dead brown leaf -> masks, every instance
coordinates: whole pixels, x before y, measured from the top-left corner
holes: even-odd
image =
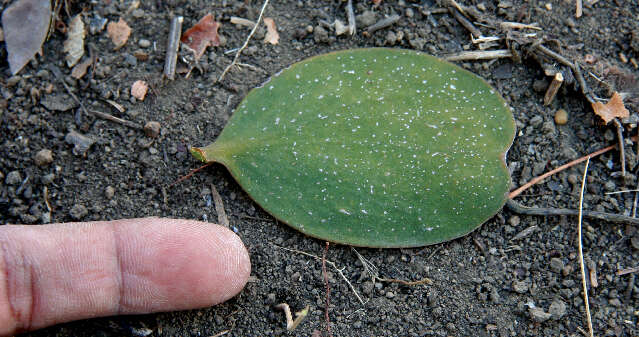
[[[131,33],[131,29],[126,22],[121,17],[118,22],[110,22],[107,26],[107,33],[109,37],[115,45],[115,50],[119,49],[125,45]]]
[[[603,119],[606,125],[607,124],[616,117],[623,118],[629,117],[629,111],[625,107],[623,103],[622,97],[615,91],[608,103],[604,104],[599,102],[592,103],[592,107],[595,113],[596,114]]]
[[[263,19],[264,23],[267,28],[267,32],[265,36],[264,41],[265,43],[269,43],[273,45],[277,45],[279,42],[279,36],[275,23],[273,19],[268,17]]]
[[[84,54],[84,41],[86,34],[85,26],[80,13],[70,20],[67,32],[67,38],[64,42],[63,47],[63,51],[67,54],[65,58],[68,67],[73,67],[81,59]]]
[[[8,55],[7,59],[10,69],[12,75],[17,74],[41,49],[47,35],[50,21],[52,13],[50,1],[32,0],[19,0],[12,2],[11,6],[6,7],[2,13],[2,26],[6,49]]]
[[[209,13],[201,19],[192,27],[185,32],[182,36],[181,41],[187,48],[193,52],[195,61],[198,61],[204,53],[208,46],[218,46],[220,42],[218,31],[221,23],[214,21],[213,15]]]
[[[131,95],[137,99],[141,101],[143,101],[148,90],[148,86],[146,82],[141,80],[136,80],[133,84],[131,88]]]
[[[92,63],[93,60],[91,58],[87,58],[85,61],[80,63],[76,64],[72,70],[71,75],[73,78],[78,79],[82,78],[86,73],[88,68]]]
[[[372,0],[374,6],[379,6],[382,0]]]

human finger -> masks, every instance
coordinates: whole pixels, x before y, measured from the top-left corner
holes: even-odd
[[[0,225],[0,336],[41,328],[63,322],[93,317],[181,310],[210,306],[224,301],[236,295],[244,286],[250,273],[249,256],[239,237],[224,227],[196,221],[158,218],[147,218],[99,222],[54,224],[42,226]]]

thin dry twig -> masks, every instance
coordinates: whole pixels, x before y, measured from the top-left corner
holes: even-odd
[[[358,258],[362,264],[366,273],[371,276],[372,281],[373,285],[376,281],[394,283],[398,283],[403,285],[410,286],[425,284],[432,285],[433,281],[429,278],[424,278],[419,280],[413,281],[409,281],[398,279],[389,278],[385,278],[379,277],[379,271],[377,267],[370,261],[363,256],[353,247],[351,248]]]
[[[328,240],[325,244],[324,252],[322,258],[322,269],[326,291],[325,302],[325,312],[326,330],[329,337],[333,337],[332,336],[330,325],[329,309],[330,303],[330,288],[328,280],[328,275],[326,269],[326,255],[328,251],[329,245]]]
[[[516,213],[527,215],[548,216],[578,215],[579,211],[571,209],[552,208],[530,207],[523,206],[512,199],[508,199],[506,202],[506,206],[511,210]],[[591,211],[583,211],[583,216],[588,218],[600,220],[613,223],[622,223],[632,225],[639,225],[639,218],[636,218],[619,214]]]
[[[502,58],[507,58],[512,57],[511,51],[506,49],[501,49],[499,50],[477,51],[465,51],[457,53],[444,56],[444,59],[448,61],[459,61],[482,60]]]
[[[275,306],[276,309],[284,310],[286,321],[287,327],[287,331],[291,331],[295,329],[302,321],[308,314],[310,307],[307,305],[304,309],[300,311],[295,313],[296,317],[295,319],[292,318],[292,314],[290,308],[290,306],[286,303],[282,303]]]
[[[524,191],[529,188],[533,185],[538,183],[544,179],[556,173],[564,170],[591,158],[607,152],[615,147],[617,145],[611,145],[587,155],[572,161],[557,168],[545,173],[540,176],[533,178],[532,180],[513,191],[509,193],[508,199],[512,199],[518,196]]]
[[[480,38],[482,35],[481,31],[477,28],[463,15],[462,14],[458,8],[451,4],[448,8],[450,12],[457,21],[472,34],[472,36],[476,38]]]
[[[625,155],[624,144],[623,131],[624,127],[618,119],[619,118],[614,118],[613,121],[617,129],[617,133],[618,143],[620,154],[620,161],[622,172],[622,176],[625,177],[626,175]]]
[[[619,270],[615,273],[619,276],[631,273],[639,272],[639,266],[635,266],[637,267],[633,267]]]
[[[219,224],[225,227],[230,228],[230,224],[227,216],[225,210],[223,202],[221,197],[216,188],[214,184],[211,184],[211,195],[212,195],[216,211],[218,218],[218,224]]]
[[[265,10],[270,0],[265,0],[263,5],[261,9],[257,20],[253,28],[247,37],[243,45],[238,49],[232,62],[225,69],[218,79],[218,83],[222,81],[227,73],[237,62],[242,51],[247,47],[249,42],[251,38],[255,33],[258,28],[263,16]]]
[[[369,27],[366,29],[366,33],[371,34],[378,30],[388,27],[394,24],[399,21],[400,17],[399,15],[395,14],[394,14],[389,17],[382,19]]]
[[[346,277],[343,273],[344,268],[340,269],[337,266],[334,262],[327,260],[325,262],[330,265],[335,269],[348,285],[358,300],[362,305],[367,304],[362,299],[350,281]],[[321,257],[302,251],[294,249],[284,247],[273,244],[272,245],[277,248],[300,254],[311,257],[321,261],[322,259]]]
[[[352,0],[348,0],[346,7],[346,11],[348,20],[348,31],[351,36],[353,36],[356,32],[356,23],[352,2]]]
[[[195,174],[196,173],[207,167],[212,165],[213,163],[214,162],[209,162],[197,168],[192,170],[186,175],[182,177],[181,177],[177,180],[169,185],[168,186],[169,188],[189,178]]]
[[[165,63],[163,75],[167,78],[173,80],[175,75],[176,65],[181,33],[183,20],[183,16],[177,16],[172,18],[170,26],[169,37],[167,43],[167,47],[165,59]]]
[[[581,274],[582,278],[582,282],[584,297],[584,302],[589,334],[590,337],[594,337],[591,316],[590,312],[585,270],[583,254],[582,237],[582,229],[583,207],[583,199],[586,182],[586,178],[589,164],[590,160],[589,156],[585,165],[582,181],[579,204],[578,227],[578,252],[580,263]]]

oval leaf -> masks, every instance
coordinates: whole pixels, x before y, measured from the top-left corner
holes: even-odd
[[[514,139],[514,119],[504,100],[481,78],[456,66],[431,56],[408,50],[375,48],[341,51],[314,57],[293,65],[248,94],[216,141],[207,147],[190,149],[195,157],[206,162],[214,161],[225,165],[250,196],[273,216],[308,235],[333,242],[370,247],[410,247],[438,243],[465,235],[493,216],[504,205],[510,182],[509,173],[505,166],[505,153]]]

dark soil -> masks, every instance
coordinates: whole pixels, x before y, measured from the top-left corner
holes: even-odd
[[[343,1],[271,1],[264,15],[274,18],[281,36],[279,45],[263,44],[264,30],[258,31],[239,60],[258,68],[234,68],[221,84],[213,84],[235,54],[224,52],[242,45],[250,30],[229,23],[231,15],[255,20],[263,3],[254,1],[141,1],[139,9],[127,12],[132,1],[97,1],[73,5],[68,11],[79,14],[83,5],[87,22],[98,14],[116,22],[122,16],[133,29],[127,45],[116,51],[104,31],[87,37],[97,56],[96,68],[80,80],[73,80],[63,61],[62,46],[65,36],[57,30],[44,45],[44,54],[12,78],[5,60],[0,61],[0,107],[0,223],[41,223],[155,216],[188,218],[216,222],[218,217],[211,201],[211,183],[220,191],[231,223],[250,250],[253,278],[239,296],[214,308],[151,315],[103,318],[58,325],[30,335],[91,336],[131,335],[141,328],[151,329],[153,336],[211,336],[230,328],[229,336],[258,336],[287,335],[283,313],[274,309],[276,303],[287,302],[295,312],[310,305],[309,317],[290,335],[311,336],[314,330],[325,331],[325,289],[320,260],[280,249],[276,245],[321,256],[325,243],[305,236],[275,220],[248,197],[222,166],[214,165],[175,186],[168,186],[199,165],[187,152],[188,146],[209,144],[219,134],[244,94],[287,66],[312,55],[349,48],[379,46],[416,49],[438,56],[475,48],[468,33],[450,14],[424,14],[439,5],[433,2],[385,1],[377,9],[368,1],[356,1],[355,15],[372,10],[372,23],[392,13],[401,15],[398,23],[363,37],[361,21],[356,37],[338,36],[320,22],[347,21]],[[326,258],[340,267],[367,304],[362,305],[336,271],[329,266],[331,330],[334,336],[582,336],[580,329],[587,330],[577,251],[577,220],[572,217],[528,217],[504,210],[470,235],[447,243],[416,249],[357,249],[378,268],[381,277],[409,280],[431,278],[433,285],[406,286],[396,283],[372,283],[351,247],[331,245]],[[602,126],[581,93],[569,85],[562,88],[551,106],[541,104],[549,78],[531,55],[522,50],[522,63],[507,59],[460,63],[489,81],[512,106],[519,131],[507,158],[516,187],[549,169],[616,142],[614,126]],[[484,1],[484,15],[499,21],[539,22],[546,45],[583,64],[587,80],[604,99],[610,96],[587,71],[602,77],[611,66],[639,76],[636,66],[621,59],[639,59],[639,6],[636,1],[600,1],[584,7],[584,17],[574,18],[574,1],[550,1],[551,11],[541,1]],[[583,240],[586,266],[598,284],[588,283],[594,329],[598,336],[638,336],[639,284],[631,274],[617,276],[616,271],[639,264],[639,235],[633,226],[585,220]],[[184,15],[184,30],[210,12],[222,23],[223,46],[210,48],[200,62],[203,70],[167,83],[160,80],[171,16]],[[634,193],[606,195],[608,191],[636,188],[637,180],[634,171],[624,180],[614,173],[620,171],[619,152],[613,151],[591,161],[584,204],[585,209],[631,214]],[[583,164],[556,175],[526,192],[516,200],[528,206],[576,208]],[[53,64],[64,70],[67,82],[86,106],[142,124],[156,120],[162,125],[159,137],[151,140],[138,130],[80,113],[48,67]],[[73,130],[97,140],[84,155],[76,155],[64,137]],[[143,103],[129,96],[132,82],[144,78],[153,86]],[[53,163],[37,167],[33,156],[42,149],[52,150]],[[626,144],[627,166],[632,169],[637,161],[636,145]],[[557,126],[552,118],[560,107],[568,111],[569,123]],[[55,99],[69,111],[51,111],[41,102]],[[127,109],[121,114],[104,102],[109,98]],[[49,213],[45,204],[45,188],[53,210]],[[594,63],[585,63],[586,54],[594,56]],[[141,53],[148,54],[148,60],[135,59]],[[478,26],[487,35],[495,30]],[[524,237],[512,239],[525,230]],[[465,5],[480,5],[472,0]]]

